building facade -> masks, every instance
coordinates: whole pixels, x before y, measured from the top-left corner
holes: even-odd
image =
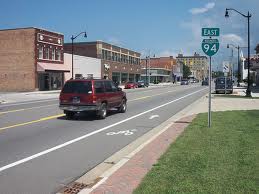
[[[64,72],[70,72],[66,65],[64,65],[63,48],[63,42],[64,38],[63,34],[32,27],[28,28],[24,28],[1,30],[0,31],[0,91],[23,91],[46,90],[50,90],[61,89],[64,82]]]
[[[101,59],[76,55],[73,55],[74,65],[73,63],[74,69],[74,77],[76,78],[80,78],[85,77],[83,78],[92,77],[101,77]],[[72,54],[66,53],[64,53],[64,58],[65,64],[69,66],[69,68],[70,72],[66,73],[65,74],[65,81],[66,81],[72,78]]]
[[[174,80],[174,76],[172,70],[173,72],[173,67],[176,66],[176,61],[172,56],[168,57],[163,57],[157,58],[155,57],[151,58],[141,59],[141,64],[142,70],[141,79],[144,80],[149,79],[147,80],[149,83],[162,82],[170,82]]]
[[[183,64],[188,66],[189,67],[191,72],[192,72],[192,77],[196,78],[197,79],[202,80],[208,77],[208,61],[206,56],[201,56],[197,53],[193,53],[195,54],[192,56],[185,56],[182,54],[180,54],[176,57],[177,63],[183,63]]]
[[[123,48],[110,44],[100,41],[96,41],[94,42],[86,42],[74,43],[73,52],[75,54],[81,56],[93,57],[94,58],[101,59],[101,78],[110,79],[119,84],[124,83],[128,81],[138,81],[140,78],[141,69],[140,62],[140,53],[124,48]],[[72,45],[73,44],[69,43],[64,44],[64,49],[66,53],[72,53]]]

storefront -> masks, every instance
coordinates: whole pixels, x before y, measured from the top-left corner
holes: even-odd
[[[38,89],[42,91],[47,90],[58,90],[62,89],[64,81],[64,73],[66,72],[70,72],[69,67],[63,64],[45,63],[38,63],[37,66],[38,84]]]

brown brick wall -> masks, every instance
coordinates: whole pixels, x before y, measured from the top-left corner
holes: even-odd
[[[113,78],[112,77],[112,72],[117,72],[133,74],[141,74],[141,67],[140,65],[132,64],[125,64],[120,62],[116,62],[112,61],[102,60],[102,75],[106,74],[107,73],[109,74],[109,79]],[[110,65],[110,69],[109,72],[105,72],[104,71],[104,64],[108,64]]]
[[[176,60],[171,57],[163,57],[159,58],[150,58],[150,67],[153,68],[161,68],[166,69],[170,71],[172,70],[173,66],[176,62],[174,61]],[[146,66],[146,59],[141,59],[141,64],[142,68],[145,68]]]
[[[96,44],[88,44],[78,43],[74,43],[74,51],[73,53],[76,55],[85,56],[90,57],[97,58],[97,49]],[[64,44],[64,52],[72,54],[70,53],[72,53],[72,45],[71,43],[68,43]]]
[[[0,91],[31,91],[35,90],[35,33],[35,29],[31,28],[32,29],[7,30],[0,31]]]

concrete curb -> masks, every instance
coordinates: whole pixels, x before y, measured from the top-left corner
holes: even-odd
[[[189,112],[195,104],[199,104],[204,98],[207,94],[206,93],[203,97],[197,100],[164,122],[147,133],[140,137],[111,156],[81,177],[74,182],[86,185],[91,185],[91,188],[85,188],[78,193],[83,194],[88,194],[96,188],[102,183],[106,180],[115,172],[134,156],[137,153],[141,150],[148,144],[157,138],[161,134],[164,132],[178,120],[183,117],[187,116]]]

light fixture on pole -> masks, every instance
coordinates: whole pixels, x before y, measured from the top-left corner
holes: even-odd
[[[246,18],[247,18],[248,24],[248,57],[247,55],[248,59],[247,61],[248,63],[248,80],[247,78],[248,84],[246,92],[246,96],[249,97],[251,97],[251,89],[250,72],[250,19],[252,15],[251,15],[248,10],[248,14],[246,15],[232,8],[226,8],[225,15],[226,18],[230,17],[229,16],[229,11],[234,11]]]
[[[85,31],[83,32],[82,32],[75,36],[72,35],[71,39],[72,41],[72,80],[74,77],[74,67],[73,60],[74,46],[74,40],[79,36],[82,34],[84,34],[84,37],[87,38],[87,35]]]

